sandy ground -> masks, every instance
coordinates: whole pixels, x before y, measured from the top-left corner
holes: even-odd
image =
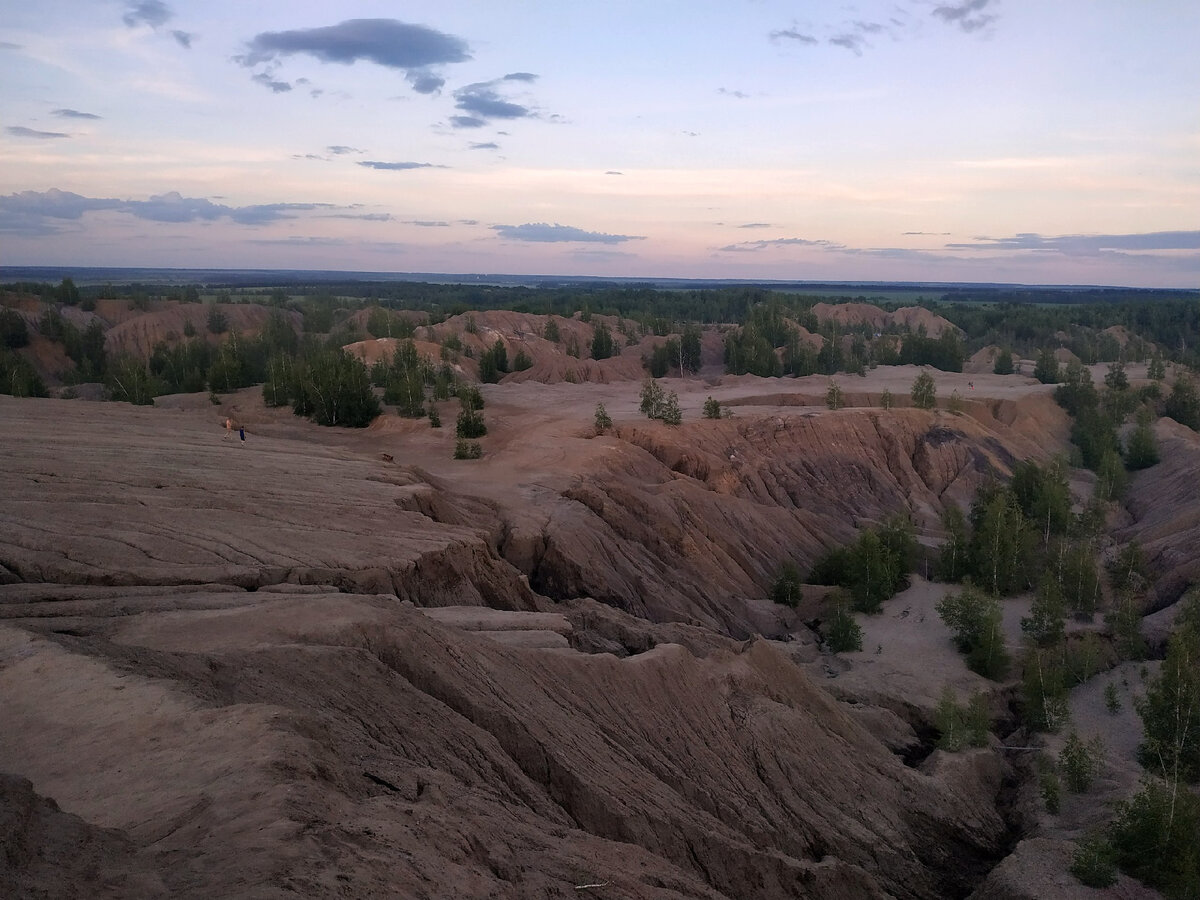
[[[323,429],[264,405],[257,389],[247,389],[212,406],[206,394],[160,398],[155,409],[118,408],[73,402],[0,400],[0,460],[29,503],[67,468],[78,482],[52,485],[60,499],[77,491],[79,521],[55,524],[66,532],[97,516],[88,492],[104,471],[120,471],[118,499],[130,509],[151,508],[160,492],[178,492],[179,508],[203,514],[205,502],[262,519],[252,547],[227,540],[219,515],[204,523],[204,537],[230,565],[294,556],[339,558],[399,553],[371,518],[392,516],[409,487],[389,479],[398,466],[414,466],[464,493],[537,514],[542,498],[571,483],[603,457],[625,452],[617,441],[593,436],[595,405],[603,403],[616,426],[643,422],[637,382],[602,384],[509,384],[483,387],[489,431],[482,461],[453,461],[455,402],[441,404],[442,430],[387,414],[365,430]],[[249,762],[246,776],[271,781],[253,768],[304,757],[305,745],[292,735],[282,743],[266,706],[211,711],[149,681],[126,682],[121,674],[89,660],[4,628],[0,645],[0,690],[24,720],[57,729],[102,762],[104,777],[94,783],[71,777],[68,759],[48,756],[26,766],[42,783],[68,784],[61,801],[99,823],[152,829],[188,813],[194,796],[171,787],[173,778],[219,782],[230,796],[238,794],[237,772],[176,770],[191,749],[234,741],[233,751]],[[934,608],[948,588],[914,575],[911,588],[886,603],[879,616],[861,617],[864,651],[820,658],[809,669],[838,696],[856,695],[931,709],[947,684],[963,699],[973,691],[999,688],[966,670]],[[1098,820],[1108,799],[1122,796],[1136,781],[1135,751],[1140,732],[1132,698],[1141,686],[1140,666],[1123,666],[1074,690],[1071,717],[1081,735],[1104,737],[1108,762],[1098,790],[1084,798],[1067,798],[1057,827],[1069,835]],[[708,396],[728,406],[736,417],[836,416],[823,406],[829,378],[765,379],[707,374],[693,379],[662,379],[664,388],[678,392],[685,421],[696,421]],[[212,597],[213,614],[159,612],[161,625],[139,618],[139,597],[133,592],[116,600],[127,617],[117,643],[182,653],[195,641],[213,648],[239,646],[238,614],[227,612],[225,596]],[[1034,407],[1002,407],[1053,390],[1026,377],[932,372],[942,406],[958,390],[967,416],[1009,416],[1034,439],[1044,428]],[[435,621],[517,649],[561,653],[566,641],[562,616],[552,613],[535,618],[461,609],[429,612]],[[329,491],[319,527],[310,528],[302,554],[294,548],[307,523],[291,520],[254,486],[275,476],[282,465],[290,475],[295,494]],[[874,406],[885,389],[905,406],[916,368],[883,366],[860,376],[836,378],[851,406]],[[134,758],[113,750],[121,698],[154,715],[155,730],[137,738]],[[105,819],[104,791],[121,789],[127,764],[154,773],[144,792],[121,806],[121,821]],[[370,601],[357,598],[325,606],[321,628],[335,628],[344,605],[346,621],[371,620]],[[55,731],[31,736],[9,733],[5,743],[9,759],[36,759]],[[1029,598],[1004,600],[1006,640],[1015,657]],[[1104,710],[1103,686],[1116,679],[1123,705],[1116,717]],[[278,605],[279,635],[295,634],[294,611],[313,607]],[[248,443],[223,440],[226,415],[247,428]],[[78,703],[64,702],[76,678],[92,686]],[[176,523],[163,521],[161,535],[179,540]],[[60,719],[47,724],[38,709],[61,711]],[[1062,735],[1047,739],[1046,752],[1056,754]],[[398,555],[423,553],[427,545],[414,543]],[[247,828],[270,825],[257,822],[247,803]],[[453,538],[429,533],[430,547]],[[15,599],[23,585],[0,588]],[[77,560],[88,549],[82,545],[68,553]],[[1061,434],[1042,443],[1062,447]],[[76,430],[87,438],[57,439]],[[1093,367],[1098,382],[1107,367]]]

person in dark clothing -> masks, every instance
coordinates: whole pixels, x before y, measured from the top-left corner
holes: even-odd
[[[245,430],[244,426],[239,426],[239,435],[241,443],[245,443],[246,439],[245,434]]]

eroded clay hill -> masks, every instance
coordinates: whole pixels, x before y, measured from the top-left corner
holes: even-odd
[[[0,774],[0,894],[107,897],[692,897],[963,897],[1009,849],[1015,827],[1004,800],[1012,774],[998,753],[929,754],[908,722],[847,696],[837,700],[811,679],[812,637],[759,598],[783,558],[806,562],[863,523],[907,508],[930,526],[947,500],[963,501],[990,472],[1060,448],[1066,424],[1043,390],[1018,379],[979,378],[963,413],[818,407],[825,380],[676,381],[687,421],[675,430],[638,416],[637,384],[512,384],[485,388],[489,430],[482,461],[452,461],[453,431],[388,416],[362,432],[319,429],[244,392],[214,409],[204,396],[174,398],[155,407],[1,398],[0,496]],[[862,402],[887,387],[902,396],[914,369],[880,370],[846,393]],[[697,410],[710,393],[735,411],[731,420],[701,421]],[[600,438],[590,428],[595,403],[605,403],[617,426]],[[248,427],[248,444],[222,440],[226,414]],[[966,376],[939,375],[939,394],[966,388]],[[753,632],[795,638],[789,643],[742,637]]]

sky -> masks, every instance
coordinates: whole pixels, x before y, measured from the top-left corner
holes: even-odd
[[[909,0],[845,3],[816,0],[492,0],[289,2],[221,0],[41,0],[0,6],[0,265],[131,266],[859,281],[948,281],[1198,287],[1200,276],[1200,6],[1195,0]]]

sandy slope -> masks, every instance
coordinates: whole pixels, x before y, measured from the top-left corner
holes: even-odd
[[[156,408],[1,398],[0,624],[0,770],[30,779],[34,793],[59,802],[60,815],[16,784],[6,795],[46,826],[45,852],[60,855],[61,896],[106,883],[111,896],[577,896],[575,885],[610,881],[612,897],[959,896],[1004,854],[1010,824],[1000,799],[1009,764],[993,751],[931,756],[913,727],[947,681],[965,693],[980,683],[957,661],[931,608],[940,592],[921,580],[867,622],[864,653],[822,657],[800,620],[761,601],[772,571],[789,554],[803,561],[853,533],[853,524],[913,506],[935,521],[940,503],[965,498],[990,470],[1061,449],[1066,425],[1043,387],[1023,378],[935,373],[940,395],[964,394],[964,416],[899,409],[823,409],[826,379],[672,378],[688,423],[676,430],[640,417],[636,382],[487,386],[485,459],[452,461],[453,430],[387,416],[363,431],[316,428],[244,391],[213,408],[205,396],[164,398]],[[852,403],[876,402],[885,388],[902,399],[917,371],[901,366],[842,381]],[[60,847],[73,841],[98,853],[103,868],[68,866]],[[709,394],[734,409],[727,421],[698,419]],[[614,433],[596,438],[590,424],[601,401],[615,420]],[[226,414],[248,428],[247,445],[222,440]],[[50,884],[25,853],[18,877]],[[755,629],[782,640],[730,640]]]

